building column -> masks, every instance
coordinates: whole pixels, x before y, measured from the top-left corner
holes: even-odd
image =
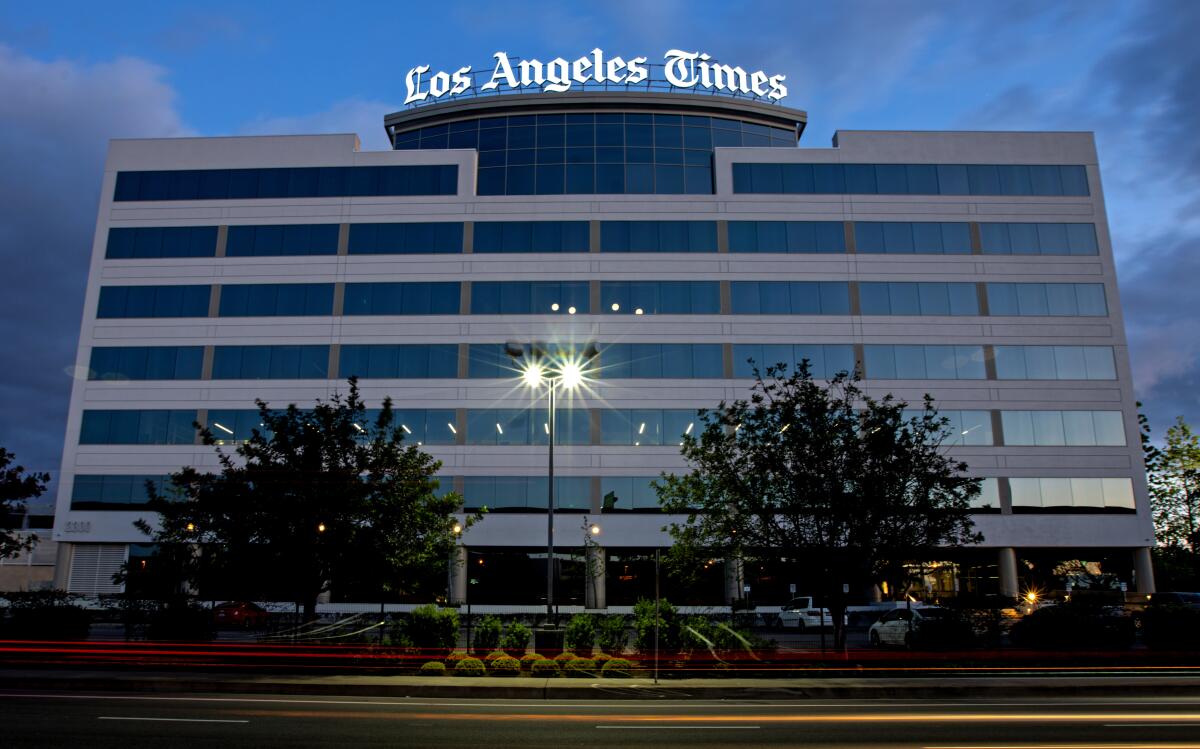
[[[999,585],[999,592],[1001,596],[1015,598],[1019,597],[1019,584],[1018,580],[1015,549],[1011,547],[1006,547],[998,550]]]
[[[1134,549],[1135,590],[1139,593],[1148,595],[1154,593],[1156,589],[1153,570],[1151,549],[1147,546]]]
[[[73,554],[74,544],[64,541],[59,541],[56,548],[56,559],[54,577],[54,589],[67,591],[69,587],[70,571],[73,559]]]
[[[725,586],[725,603],[730,604],[735,600],[743,598],[745,594],[743,590],[744,582],[744,567],[742,559],[726,559],[724,564]]]
[[[605,563],[606,557],[604,547],[592,544],[588,544],[585,549],[585,609],[606,609],[606,570]]]
[[[467,570],[467,551],[464,545],[456,545],[453,549],[451,556],[449,601],[449,605],[460,605],[465,603],[467,598],[467,587],[469,570]]]

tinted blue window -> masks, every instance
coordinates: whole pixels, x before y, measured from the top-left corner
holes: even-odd
[[[969,283],[918,282],[860,282],[859,287],[861,312],[866,315],[979,315],[975,284]]]
[[[197,227],[171,227],[115,228],[109,230],[106,259],[132,259],[214,257],[216,249],[217,227],[213,226]]]
[[[847,282],[795,282],[773,281],[733,281],[731,285],[731,309],[734,314],[849,314],[849,291]]]
[[[864,376],[873,379],[986,379],[982,346],[910,345],[883,345],[869,344],[864,347]]]
[[[335,255],[337,251],[339,224],[291,225],[271,225],[229,226],[225,256],[232,257],[263,256],[292,256]]]
[[[724,376],[721,344],[608,344],[602,347],[599,374],[602,379],[645,378],[720,378]]]
[[[1099,254],[1094,224],[1038,223],[982,223],[980,227],[982,249],[985,254],[1091,255]]]
[[[1085,196],[1089,194],[1085,168],[1080,166],[960,165],[821,164],[734,163],[732,171],[734,193],[777,193],[796,194],[817,193],[840,194],[893,194]]]
[[[344,315],[390,315],[459,314],[460,284],[456,282],[401,282],[397,283],[348,283],[345,287]]]
[[[100,288],[97,318],[128,318],[207,317],[210,287],[206,285],[188,285],[184,286],[117,286]]]
[[[545,252],[550,253],[573,252],[589,252],[589,222],[581,221],[506,221],[502,222],[477,222],[474,226],[474,253],[504,253]]]
[[[466,443],[472,445],[548,445],[548,426],[547,415],[544,409],[472,409],[467,412],[467,428]],[[556,409],[555,444],[580,445],[590,444],[590,417],[587,409]]]
[[[298,345],[294,346],[215,346],[212,378],[217,379],[323,379],[327,377],[329,350],[328,345]]]
[[[332,314],[333,284],[237,284],[222,286],[221,291],[219,317],[254,316],[304,316],[327,315]]]
[[[352,376],[363,378],[388,378],[411,379],[434,378],[457,378],[457,346],[453,344],[403,344],[397,345],[374,344],[370,345],[341,345],[338,376],[343,379]]]
[[[192,425],[196,418],[195,410],[84,410],[82,418],[80,444],[193,444],[195,431]]]
[[[409,223],[390,223],[350,224],[348,254],[429,254],[462,253],[463,224],[456,222],[413,222]]]
[[[472,284],[471,314],[586,314],[589,310],[588,281],[541,281],[533,282],[511,281],[507,282],[476,282]]]
[[[1049,284],[1027,283],[988,283],[987,288],[990,314],[1000,316],[1104,316],[1108,313],[1102,284]]]
[[[92,380],[156,380],[199,379],[202,371],[203,346],[165,346],[161,347],[97,347],[92,349],[88,378]]]
[[[698,427],[702,427],[696,411],[688,409],[609,409],[601,410],[601,444],[610,445],[645,446],[677,445],[684,434],[689,433],[695,434]]]
[[[758,221],[730,221],[729,226],[729,238],[730,252],[795,253],[842,253],[846,251],[844,228],[841,222],[806,222]]]
[[[601,226],[601,252],[717,252],[716,232],[716,222],[708,221],[602,221]]]
[[[170,477],[165,475],[91,475],[77,474],[74,480],[71,496],[71,509],[75,511],[128,511],[145,509],[148,499],[147,482],[154,484],[159,492],[168,492]]]
[[[168,171],[128,171],[118,173],[114,202],[213,199],[292,198],[374,196],[454,195],[457,187],[457,165],[414,165],[410,166],[298,168]]]
[[[663,281],[602,281],[601,286],[602,311],[608,314],[717,314],[720,308],[719,282]]]
[[[851,372],[854,368],[853,346],[844,344],[734,344],[733,349],[734,377],[753,377],[755,368],[759,369],[765,376],[767,368],[784,364],[787,373],[795,372],[801,361],[807,361],[813,378],[830,378],[842,371]]]
[[[920,223],[898,222],[855,222],[856,249],[859,253],[922,254],[969,254],[971,249],[969,225],[965,223],[952,223],[924,222]]]
[[[1002,380],[1017,379],[1061,379],[1116,380],[1113,348],[1106,346],[995,346],[997,378]]]

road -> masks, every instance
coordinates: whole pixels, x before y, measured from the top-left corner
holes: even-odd
[[[59,692],[15,693],[10,686],[0,697],[1,745],[9,749],[29,747],[202,747],[389,746],[412,747],[552,747],[577,746],[730,747],[787,746],[824,747],[911,747],[981,749],[1200,748],[1200,698],[914,701],[707,702],[662,700],[567,702],[311,697],[292,695],[91,695]]]

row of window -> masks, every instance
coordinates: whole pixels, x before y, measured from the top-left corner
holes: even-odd
[[[404,165],[406,166],[321,167],[147,171],[122,171],[118,173],[113,199],[118,202],[139,201],[240,199],[390,196],[453,195],[457,192],[458,169],[456,165]]]
[[[394,137],[395,150],[465,148],[476,149],[482,152],[526,148],[645,146],[710,150],[714,147],[759,147],[768,146],[795,147],[795,130],[771,127],[731,119],[667,114],[621,113],[599,113],[545,114],[481,118],[431,126],[396,133]]]
[[[735,193],[800,194],[882,194],[1002,196],[1089,196],[1085,166],[1077,165],[842,164],[836,163],[812,164],[783,163],[733,163],[733,188]]]
[[[1059,512],[1134,511],[1136,506],[1131,480],[1127,478],[1008,478],[1014,512]]]
[[[848,250],[842,221],[729,221],[729,250],[733,253],[844,253]],[[590,246],[589,221],[491,221],[474,223],[474,253],[588,253]],[[600,252],[718,252],[716,221],[601,221],[600,226]],[[962,222],[858,222],[854,222],[857,252],[900,254],[968,254],[972,252],[969,224]],[[1095,255],[1099,252],[1093,223],[980,223],[983,254]],[[460,222],[350,223],[348,254],[429,254],[462,253],[464,225]],[[305,255],[334,255],[337,251],[339,224],[229,226],[226,253],[229,257]],[[217,226],[198,227],[110,228],[106,258],[114,259],[133,258],[207,257],[215,256]]]
[[[684,166],[665,163],[577,163],[560,164],[514,165],[503,167],[478,168],[478,195],[631,194],[691,194],[708,195],[713,193],[713,178],[711,165]],[[641,159],[653,158],[652,154],[642,154]],[[647,152],[661,149],[640,149]]]
[[[1037,513],[1134,512],[1135,502],[1131,480],[1127,478],[984,478],[980,495],[972,504],[976,509],[1000,509],[999,481],[1007,481],[1014,513]],[[463,509],[469,512],[486,508],[490,511],[543,511],[547,505],[549,482],[545,476],[467,476],[461,478]],[[71,497],[71,511],[132,511],[146,508],[148,481],[161,493],[168,485],[169,477],[161,475],[80,475],[75,476]],[[660,506],[652,483],[660,479],[656,476],[604,476],[599,478],[602,512],[642,511],[657,512]],[[593,478],[588,476],[555,477],[555,510],[591,512]],[[439,494],[450,491],[456,480],[444,475],[440,479]]]
[[[945,410],[938,413],[949,420],[947,446],[1125,446],[1124,424],[1120,411],[1000,411],[1004,440],[996,440],[989,410]],[[85,410],[80,444],[192,444],[196,411],[113,410]],[[702,425],[697,420],[697,412],[690,409],[606,409],[599,411],[600,445],[653,446],[673,444]],[[550,426],[544,409],[468,409],[463,440],[470,445],[543,445],[549,442]],[[395,409],[395,421],[410,439],[422,444],[441,445],[456,444],[460,428],[453,409]],[[221,443],[247,440],[261,424],[256,410],[210,409],[206,424]],[[592,411],[583,407],[556,410],[556,444],[592,445]],[[372,423],[378,412],[368,412],[367,421]]]
[[[724,379],[723,344],[649,343],[601,343],[599,357],[586,367],[589,379]],[[865,344],[863,375],[875,379],[986,379],[985,354],[981,345]],[[347,344],[340,347],[338,378],[356,376],[366,379],[454,379],[459,371],[457,344]],[[997,380],[1115,380],[1116,374],[1111,346],[1022,346],[994,345]],[[275,346],[215,346],[212,379],[327,379],[330,348],[326,345],[283,345]],[[92,348],[89,380],[200,380],[204,348],[196,346]],[[854,348],[849,344],[738,344],[732,346],[734,378],[752,377],[760,370],[783,363],[791,373],[806,359],[813,377],[826,379],[855,367]],[[521,367],[505,352],[503,344],[469,344],[467,377],[472,378],[514,379]]]
[[[851,285],[846,281],[730,281],[731,314],[847,315],[851,313]],[[601,312],[608,314],[719,314],[721,289],[718,281],[601,281],[600,286]],[[479,281],[472,284],[470,314],[591,314],[589,281]],[[981,313],[975,284],[962,282],[858,282],[862,315],[944,315],[975,316]],[[1107,316],[1103,283],[987,283],[986,287],[991,316]],[[388,315],[459,314],[461,288],[459,282],[345,283],[344,315]],[[333,312],[334,283],[302,284],[232,284],[222,285],[218,317],[323,316]],[[108,286],[101,288],[98,318],[201,317],[208,315],[209,286]]]

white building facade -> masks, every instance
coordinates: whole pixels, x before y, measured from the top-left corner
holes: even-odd
[[[545,582],[547,459],[545,399],[524,389],[504,343],[599,349],[584,388],[558,401],[555,463],[560,602],[621,605],[646,592],[652,551],[670,544],[649,483],[662,472],[682,470],[678,435],[697,426],[696,409],[747,395],[750,357],[762,364],[810,359],[817,377],[860,365],[868,391],[917,402],[930,392],[958,434],[951,452],[987,481],[976,519],[984,544],[945,554],[958,588],[1016,594],[1027,575],[1072,560],[1090,561],[1139,592],[1154,589],[1148,551],[1153,542],[1124,328],[1095,146],[1089,133],[837,132],[832,148],[797,147],[805,113],[747,99],[670,93],[574,92],[470,98],[412,108],[385,118],[395,150],[363,153],[353,135],[122,140],[111,143],[101,195],[55,514],[59,586],[79,593],[108,593],[115,568],[150,551],[132,523],[145,515],[143,482],[188,465],[215,468],[215,455],[196,438],[193,420],[236,443],[257,424],[253,400],[303,405],[344,390],[354,374],[372,405],[391,395],[407,432],[443,462],[443,485],[490,512],[464,535],[452,598],[535,605]],[[739,596],[745,583],[764,601],[816,583],[766,564],[744,570],[715,560],[709,583],[683,597],[714,604]],[[585,520],[600,527],[595,553],[608,571],[596,586],[581,583]]]

